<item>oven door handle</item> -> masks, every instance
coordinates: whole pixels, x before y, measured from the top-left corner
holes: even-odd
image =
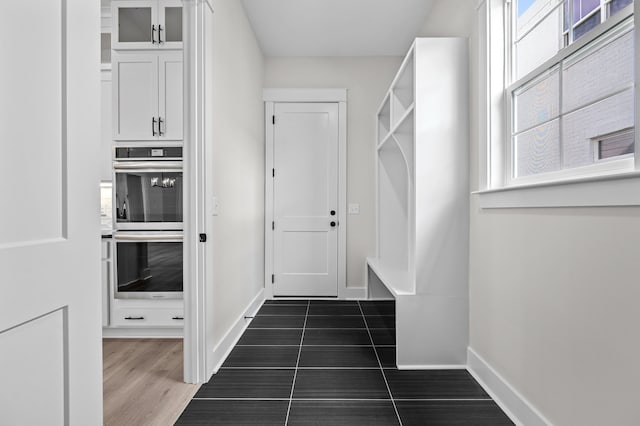
[[[178,170],[182,170],[183,166],[182,162],[160,161],[155,162],[114,162],[114,170],[144,170],[157,171]]]
[[[117,241],[169,241],[167,242],[176,241],[183,241],[183,234],[119,234],[114,233],[113,239]]]

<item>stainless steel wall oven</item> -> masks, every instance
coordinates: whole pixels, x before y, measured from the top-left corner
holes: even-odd
[[[116,230],[183,230],[183,190],[182,147],[172,147],[154,148],[148,147],[118,147],[115,152],[114,173],[114,194],[113,205]]]
[[[183,299],[183,237],[182,232],[171,232],[127,231],[114,233],[114,239],[116,247],[115,272],[116,281],[115,298],[120,299]]]
[[[113,211],[114,209],[115,274],[116,282],[114,295],[116,299],[183,299],[183,171],[181,147],[115,147]]]

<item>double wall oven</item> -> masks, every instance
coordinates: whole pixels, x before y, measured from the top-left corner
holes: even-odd
[[[114,172],[114,195],[113,200],[116,281],[115,298],[122,299],[181,299],[183,294],[183,186],[182,147],[117,147],[115,151]]]

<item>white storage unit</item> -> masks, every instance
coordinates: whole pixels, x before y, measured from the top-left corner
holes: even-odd
[[[157,52],[153,51],[114,51],[112,57],[113,89],[113,131],[112,136],[114,141],[181,141],[183,137],[183,96],[182,51]]]
[[[114,49],[182,49],[182,1],[178,0],[121,0],[113,1],[111,6],[113,27],[112,36]]]
[[[113,162],[112,148],[112,77],[111,70],[109,65],[109,69],[101,69],[101,134],[100,159],[101,181],[112,181],[112,160]]]
[[[377,118],[376,180],[377,196],[377,255],[367,259],[369,297],[376,298],[392,295],[396,303],[396,346],[398,368],[440,368],[461,367],[465,365],[468,340],[468,243],[469,213],[468,168],[468,40],[459,38],[417,38],[412,46],[378,111]]]
[[[111,239],[103,238],[101,242],[101,282],[102,290],[101,288],[102,300],[102,326],[107,328],[110,324],[110,297],[113,278],[113,245]]]

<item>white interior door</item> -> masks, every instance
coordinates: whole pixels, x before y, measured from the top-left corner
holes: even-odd
[[[338,140],[338,103],[276,103],[274,107],[275,117],[273,144],[274,160],[274,197],[273,201],[274,219],[274,280],[273,291],[275,296],[337,296],[338,262]]]
[[[99,208],[100,96],[99,67],[99,2],[82,0],[3,1],[0,17],[0,121],[2,154],[0,158],[1,205],[0,216],[0,425],[102,425],[102,401]]]

